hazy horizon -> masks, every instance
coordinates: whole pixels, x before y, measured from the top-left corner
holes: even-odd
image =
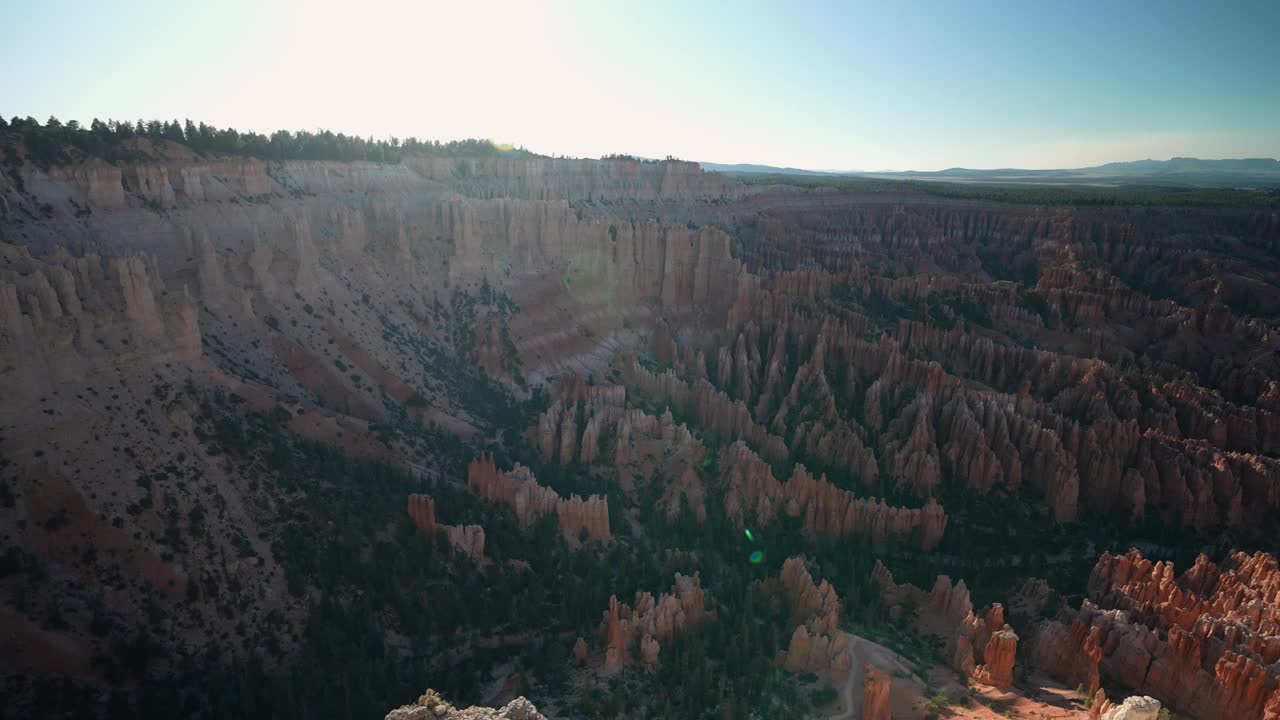
[[[59,119],[187,119],[260,132],[322,128],[354,135],[448,140],[475,137],[513,143],[542,154],[594,157],[610,153],[837,171],[939,170],[953,168],[1074,169],[1149,158],[1255,158],[1280,156],[1280,86],[1270,77],[1280,65],[1280,48],[1267,35],[1280,21],[1280,4],[1245,1],[1212,7],[1190,2],[1115,4],[1086,2],[1060,7],[1013,4],[811,5],[801,9],[763,4],[689,7],[661,2],[635,8],[598,4],[419,6],[375,0],[343,15],[301,2],[230,1],[221,5],[56,2],[9,11],[15,45],[0,73],[0,113]]]

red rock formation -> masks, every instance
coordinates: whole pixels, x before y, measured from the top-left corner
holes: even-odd
[[[976,650],[986,648],[992,635],[1005,627],[1003,606],[998,603],[994,603],[981,618],[981,622],[975,625],[974,642]],[[979,655],[977,659],[981,662],[987,662],[986,657],[984,653]]]
[[[918,609],[918,620],[921,627],[930,628],[937,634],[948,634],[950,629],[958,626],[973,614],[973,607],[968,590],[963,580],[959,580],[953,586],[948,576],[938,576],[925,604]]]
[[[1264,709],[1264,716],[1263,720],[1280,720],[1280,690],[1273,692]]]
[[[649,592],[637,593],[633,606],[620,603],[615,596],[611,596],[609,609],[605,612],[599,630],[600,637],[606,648],[606,654],[603,672],[611,673],[623,668],[633,648],[638,647],[643,662],[647,665],[656,664],[662,643],[670,643],[677,635],[694,630],[716,619],[714,612],[706,609],[706,597],[697,574],[688,577],[676,572],[674,586],[671,593],[663,593],[656,600]]]
[[[435,533],[436,525],[434,502],[430,496],[418,494],[411,494],[408,498],[408,513],[416,526],[421,530],[429,535]]]
[[[622,606],[614,595],[610,597],[610,605],[604,621],[603,635],[606,643],[606,657],[604,665],[604,672],[609,673],[615,672],[621,668],[626,657],[625,653],[630,643],[627,634],[627,627],[623,625],[622,612]]]
[[[562,536],[570,546],[576,546],[582,536],[595,540],[610,540],[607,499],[603,496],[594,496],[584,499],[576,495],[562,499],[550,488],[539,485],[529,469],[518,464],[510,471],[499,471],[491,455],[486,454],[470,462],[468,470],[468,489],[488,501],[507,505],[513,509],[520,524],[526,528],[542,516],[555,513],[558,519]]]
[[[1089,720],[1098,720],[1109,711],[1113,707],[1104,690],[1099,689],[1092,694],[1092,703],[1090,704],[1088,716]]]
[[[457,526],[443,525],[436,522],[434,501],[430,496],[419,494],[411,494],[408,498],[408,512],[415,525],[428,536],[433,536],[437,530],[443,532],[452,547],[478,562],[484,558],[485,534],[483,528],[477,525]]]
[[[891,716],[889,704],[890,692],[890,681],[888,676],[872,665],[868,664],[864,668],[864,677],[862,707],[861,717],[865,720],[890,720]]]
[[[679,517],[682,507],[687,507],[691,509],[699,525],[705,523],[706,517],[705,498],[706,492],[696,471],[691,467],[686,467],[676,482],[668,485],[659,501],[668,522],[674,523]]]
[[[833,539],[855,534],[869,535],[878,545],[911,539],[927,551],[935,548],[940,541],[946,525],[946,513],[932,499],[920,510],[886,506],[882,500],[860,498],[829,483],[824,477],[815,478],[801,465],[795,465],[791,478],[785,484],[775,480],[770,467],[740,441],[725,448],[719,457],[719,467],[728,489],[725,496],[725,511],[730,520],[740,527],[749,523],[755,526],[768,526],[780,511],[792,517],[803,517],[806,529],[816,536]]]
[[[985,663],[977,666],[974,672],[974,679],[979,682],[990,685],[1002,690],[1010,688],[1013,682],[1013,669],[1016,657],[1018,637],[1006,624],[1003,629],[991,634],[984,653]]]
[[[908,603],[916,607],[916,615],[910,619],[918,632],[945,639],[948,660],[953,669],[980,682],[1005,689],[1011,686],[1018,637],[1004,621],[1003,605],[994,604],[981,616],[975,615],[968,590],[963,580],[953,584],[947,576],[938,576],[932,590],[928,593],[910,584],[896,584],[889,570],[877,560],[870,579],[879,591],[882,604],[889,608],[892,615],[900,615],[902,606]]]
[[[1274,557],[1261,551],[1252,555],[1235,551],[1220,567],[1201,554],[1182,578],[1175,578],[1172,563],[1163,562],[1153,563],[1134,550],[1123,556],[1104,553],[1090,575],[1088,595],[1097,605],[1125,609],[1137,619],[1163,631],[1175,627],[1191,632],[1204,617],[1236,624],[1249,633],[1239,638],[1256,652],[1264,652],[1268,663],[1280,659],[1280,647],[1273,653],[1265,650],[1267,644],[1256,636],[1280,635],[1280,570]],[[1216,629],[1214,635],[1225,634],[1226,630]]]
[[[660,646],[657,640],[650,635],[646,635],[641,639],[640,646],[640,653],[642,663],[647,666],[653,666],[657,664],[660,652]]]
[[[733,401],[705,380],[700,380],[691,386],[669,371],[661,375],[655,375],[635,362],[624,365],[624,381],[644,394],[666,403],[683,412],[690,412],[700,428],[707,432],[745,441],[771,461],[784,461],[789,455],[784,439],[768,432],[766,428],[755,421],[744,403]]]
[[[1031,638],[1029,653],[1031,665],[1040,668],[1069,684],[1083,686],[1089,696],[1099,692],[1101,681],[1099,667],[1103,652],[1101,629],[1097,627],[1089,627],[1078,617],[1072,623],[1069,630],[1059,622],[1053,621],[1042,624]]]
[[[588,649],[585,640],[579,635],[573,647],[573,654],[576,661],[580,664],[584,663],[588,656]]]
[[[972,630],[973,608],[968,589],[962,579],[953,586],[948,576],[938,576],[931,591],[927,592],[910,584],[897,584],[889,570],[877,559],[872,571],[871,581],[878,588],[881,603],[892,610],[906,604],[916,606],[916,616],[912,618],[919,632],[931,634],[941,638],[950,638],[961,625],[968,624]]]
[[[838,680],[846,678],[851,667],[852,657],[849,651],[850,636],[838,630],[840,601],[833,587],[824,579],[820,584],[813,581],[803,557],[791,557],[784,562],[777,581],[790,610],[790,623],[796,625],[783,661],[783,668],[790,672],[811,672],[827,674]],[[774,587],[769,579],[764,586],[766,592],[772,593]]]
[[[1061,624],[1045,623],[1037,631],[1031,655],[1033,663],[1060,677],[1088,677],[1094,657],[1100,657],[1099,668],[1102,679],[1155,697],[1179,711],[1214,720],[1263,717],[1272,695],[1280,685],[1280,635],[1276,620],[1280,593],[1280,575],[1275,558],[1265,553],[1234,553],[1219,566],[1202,556],[1179,578],[1170,563],[1149,561],[1134,550],[1123,556],[1103,554],[1090,577],[1088,597],[1075,617],[1070,635],[1063,632]],[[1062,655],[1080,647],[1077,658],[1069,661]]]
[[[819,584],[815,584],[807,568],[804,557],[791,557],[784,561],[779,576],[779,580],[784,590],[791,612],[791,624],[807,624],[813,629],[823,633],[831,634],[837,631],[840,608],[840,601],[835,591],[828,581],[824,580]]]
[[[848,273],[778,272],[741,281],[725,330],[738,345],[746,337],[748,353],[738,352],[733,341],[720,347],[716,379],[721,389],[752,401],[751,388],[764,388],[756,399],[756,415],[764,420],[777,409],[825,414],[825,393],[815,391],[804,409],[778,399],[788,379],[785,344],[814,347],[815,355],[793,359],[795,387],[823,388],[822,366],[851,366],[860,374],[848,383],[856,400],[859,380],[874,380],[866,395],[865,427],[878,442],[880,468],[906,486],[927,494],[947,474],[977,492],[1016,491],[1025,479],[1039,488],[1055,520],[1073,520],[1081,494],[1097,509],[1142,519],[1150,507],[1162,508],[1162,520],[1201,529],[1218,524],[1256,526],[1277,503],[1277,464],[1255,453],[1274,447],[1276,419],[1265,409],[1271,386],[1265,366],[1273,377],[1280,368],[1262,348],[1280,349],[1275,334],[1235,318],[1221,305],[1199,312],[1167,300],[1151,301],[1105,272],[1081,273],[1060,267],[1044,268],[1038,292],[1049,300],[1047,317],[1010,305],[1023,300],[1011,286],[969,285],[948,276],[874,277],[875,269],[847,261]],[[1184,333],[1197,345],[1211,333],[1227,333],[1252,367],[1231,372],[1253,378],[1241,396],[1258,407],[1223,402],[1207,389],[1187,384],[1182,377],[1147,387],[1100,358],[1075,357],[1058,349],[1034,350],[975,331],[961,319],[949,331],[925,322],[897,321],[895,335],[874,346],[849,333],[820,303],[841,280],[869,295],[914,301],[957,292],[1013,323],[1026,344],[1041,344],[1049,324],[1138,324],[1155,338]],[[1170,343],[1162,373],[1187,364],[1204,378],[1214,373],[1202,352],[1189,350],[1181,340]],[[1092,328],[1066,329],[1107,359],[1130,356],[1102,331]],[[768,364],[752,356],[756,338],[780,336],[786,341],[771,340]],[[1052,236],[1045,247],[1053,257],[1078,251]],[[1044,225],[1014,230],[1038,236],[1063,219],[1057,216]],[[797,256],[814,257],[822,242],[796,247]],[[881,244],[880,230],[865,226],[863,242]],[[774,413],[768,427],[775,433],[789,434]],[[805,225],[826,210],[812,217],[788,217],[787,223]],[[1079,242],[1078,228],[1068,225],[1061,232]],[[769,235],[769,243],[788,244],[793,238]],[[840,222],[865,223],[867,219],[840,215]],[[768,221],[756,226],[779,230]]]
[[[511,326],[518,352],[534,383],[569,367],[603,368],[609,355],[655,329],[654,348],[673,364],[670,374],[645,375],[620,364],[632,387],[666,400],[701,431],[742,442],[767,463],[806,462],[784,483],[742,460],[725,507],[744,524],[794,514],[815,537],[838,538],[857,533],[936,546],[947,520],[936,503],[915,511],[889,507],[835,487],[847,478],[864,493],[882,494],[886,480],[925,499],[942,489],[1034,499],[1048,517],[1064,522],[1100,514],[1193,531],[1269,527],[1280,505],[1277,421],[1280,404],[1279,294],[1272,260],[1280,251],[1280,219],[1269,210],[1032,207],[905,196],[870,203],[856,193],[778,191],[756,204],[745,186],[688,165],[511,158],[410,160],[405,164],[284,162],[201,159],[172,146],[157,160],[115,166],[92,160],[53,170],[17,169],[30,192],[16,193],[14,172],[0,178],[0,231],[24,245],[0,247],[0,396],[17,417],[64,378],[172,361],[175,373],[217,365],[230,384],[254,390],[249,368],[278,388],[305,388],[337,415],[381,416],[378,394],[361,389],[325,395],[311,370],[331,360],[285,312],[327,296],[327,314],[373,362],[359,367],[396,368],[407,328],[449,348],[428,305],[435,288],[464,288],[484,277],[520,299]],[[1085,661],[1071,673],[1147,684],[1201,714],[1205,702],[1243,717],[1267,700],[1256,669],[1275,666],[1273,597],[1239,561],[1175,578],[1167,567],[1099,586],[1091,614],[1062,622],[1062,642]],[[472,489],[511,507],[522,522],[555,512],[565,535],[607,534],[607,509],[550,495],[522,472],[490,469]],[[537,436],[547,460],[599,462],[614,417],[586,396],[567,396]],[[628,414],[617,423],[645,424],[611,449],[621,467],[651,456],[671,424]],[[662,467],[668,506],[690,503],[689,458]],[[503,325],[481,316],[475,329],[477,365],[492,368]],[[990,618],[964,615],[975,663],[985,655]],[[466,414],[467,400],[427,397],[439,415]],[[263,344],[267,313],[281,314],[279,333]],[[439,384],[429,376],[400,379],[424,391]],[[197,314],[214,349],[204,357]],[[110,259],[83,256],[84,248],[108,248]],[[70,217],[85,202],[93,214]],[[951,618],[948,601],[933,615]],[[607,210],[595,200],[627,203]]]
[[[455,549],[476,561],[484,559],[485,535],[483,528],[478,525],[455,526],[441,525],[440,528],[444,531],[449,542]]]
[[[882,457],[889,473],[900,485],[905,485],[922,496],[932,496],[941,478],[941,470],[935,438],[930,397],[922,394],[888,425],[886,432],[888,438],[884,444]]]
[[[559,395],[539,418],[538,431],[539,444],[546,459],[570,463],[576,455],[580,462],[587,464],[601,460],[601,433],[607,431],[613,438],[612,460],[624,490],[630,493],[637,482],[646,482],[657,476],[666,484],[658,503],[670,522],[676,522],[683,508],[689,508],[700,525],[706,520],[705,489],[694,467],[705,459],[706,451],[700,440],[683,424],[676,425],[668,412],[660,417],[651,416],[641,410],[626,406],[625,387],[612,385],[586,386],[576,374],[572,382],[558,382],[555,392]],[[579,441],[575,419],[580,416],[586,418]]]
[[[795,673],[810,672],[829,675],[838,681],[846,678],[851,667],[852,657],[849,651],[850,636],[844,633],[830,634],[818,632],[805,625],[798,625],[793,632],[782,664],[786,671]]]

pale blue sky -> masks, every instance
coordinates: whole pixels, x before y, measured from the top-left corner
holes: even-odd
[[[1280,156],[1280,2],[1146,1],[809,3],[702,2],[464,3],[397,2],[313,3],[258,0],[0,1],[7,45],[0,71],[0,114],[90,120],[94,117],[191,119],[265,132],[282,127],[442,139],[485,136],[550,154],[594,156],[610,152],[835,169],[938,169],[948,167],[1073,167],[1140,158]]]

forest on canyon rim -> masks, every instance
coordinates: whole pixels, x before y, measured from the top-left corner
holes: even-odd
[[[456,704],[501,706],[523,695],[550,718],[721,718],[835,716],[1096,717],[1128,695],[1151,695],[1177,716],[1280,719],[1280,332],[1280,216],[1270,204],[1082,205],[1037,197],[949,197],[906,183],[813,187],[739,180],[675,160],[548,158],[480,143],[374,143],[327,133],[259,136],[178,123],[96,123],[89,128],[14,119],[0,128],[0,580],[5,716],[379,717],[431,687]]]

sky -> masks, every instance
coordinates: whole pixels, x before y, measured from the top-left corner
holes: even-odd
[[[1280,1],[1125,0],[876,2],[734,2],[646,0],[642,2],[528,0],[516,3],[361,0],[357,2],[130,0],[0,0],[7,47],[0,68],[0,114],[89,122],[92,118],[192,120],[266,133],[282,128],[445,140],[477,137],[512,143],[543,154],[591,157],[611,153],[838,170],[932,170],[954,167],[1063,168],[1149,158],[1280,157]]]

